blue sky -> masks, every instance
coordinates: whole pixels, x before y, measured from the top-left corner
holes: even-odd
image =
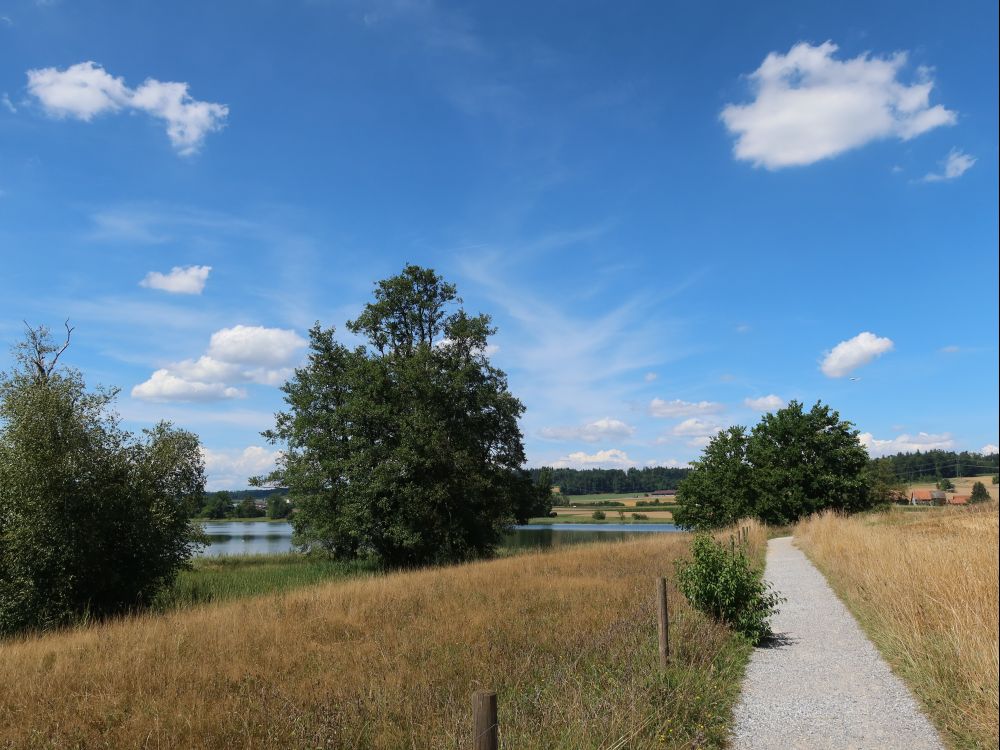
[[[827,402],[856,424],[873,454],[934,447],[979,450],[998,442],[997,3],[448,3],[425,0],[193,3],[0,0],[0,339],[5,349],[20,338],[24,320],[59,327],[67,316],[76,328],[68,358],[91,382],[121,387],[118,409],[130,430],[167,418],[202,435],[212,487],[239,487],[270,464],[275,449],[258,436],[282,401],[276,387],[304,355],[303,337],[314,320],[339,328],[370,298],[372,283],[411,262],[433,267],[457,284],[468,309],[492,314],[499,329],[493,357],[527,407],[522,423],[530,463],[581,466],[684,465],[720,426],[754,423],[760,413],[793,399]]]

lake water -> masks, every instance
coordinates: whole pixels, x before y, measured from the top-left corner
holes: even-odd
[[[665,523],[631,524],[586,524],[558,523],[549,525],[518,525],[507,537],[504,546],[517,549],[558,547],[563,545],[597,541],[623,539],[639,534],[679,531],[674,525]],[[276,554],[294,551],[291,544],[292,528],[288,522],[241,522],[211,521],[204,523],[204,530],[211,543],[200,551],[200,555],[211,556],[257,554]]]

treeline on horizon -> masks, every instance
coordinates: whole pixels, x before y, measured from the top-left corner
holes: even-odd
[[[991,474],[996,474],[1000,468],[1000,454],[995,453],[988,455],[966,451],[959,452],[940,450],[932,450],[927,452],[901,453],[876,459],[876,462],[886,464],[901,481],[912,482],[924,479],[951,478]]]
[[[540,467],[529,470],[533,481],[538,483],[545,472],[553,487],[558,487],[563,495],[577,495],[613,493],[645,493],[657,490],[676,489],[682,479],[690,473],[690,468],[653,467],[622,469],[585,469]],[[910,482],[925,479],[950,478],[997,473],[1000,469],[1000,454],[985,455],[967,451],[932,450],[927,452],[901,453],[872,460],[887,465],[900,480]]]
[[[536,484],[543,480],[543,472],[553,487],[558,487],[563,495],[577,495],[607,493],[642,493],[665,489],[676,489],[680,481],[691,471],[687,468],[652,467],[623,469],[583,469],[542,467],[530,469],[532,481]]]

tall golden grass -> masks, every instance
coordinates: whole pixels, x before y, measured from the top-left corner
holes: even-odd
[[[498,690],[503,748],[616,748],[722,746],[748,650],[726,630],[690,610],[671,587],[673,665],[664,676],[657,671],[654,577],[673,574],[673,560],[687,553],[689,538],[681,534],[653,534],[632,541],[592,544],[474,564],[333,582],[285,593],[132,618],[0,644],[0,747],[257,748],[463,748],[469,745],[471,692],[483,688]],[[766,542],[764,531],[754,525],[750,539],[758,555]]]
[[[801,522],[794,531],[799,544],[827,577],[898,674],[907,682],[953,748],[998,747],[998,546],[998,510],[996,502],[977,507],[932,509],[919,514],[896,510],[873,516],[839,517],[829,513]]]

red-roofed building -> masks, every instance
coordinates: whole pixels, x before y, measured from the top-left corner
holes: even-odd
[[[938,490],[913,490],[910,496],[910,505],[927,505],[944,504],[946,500],[946,496],[945,492]]]
[[[953,495],[952,497],[947,499],[947,504],[952,505],[967,505],[971,499],[971,495]]]

